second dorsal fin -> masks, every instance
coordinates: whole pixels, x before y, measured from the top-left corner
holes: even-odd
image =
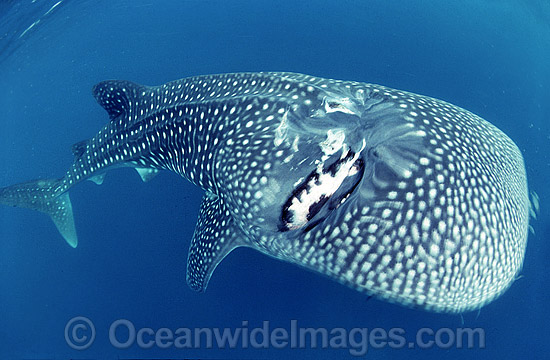
[[[75,160],[78,159],[86,152],[89,140],[83,140],[85,141],[81,141],[72,145],[71,149],[73,154],[75,158]]]

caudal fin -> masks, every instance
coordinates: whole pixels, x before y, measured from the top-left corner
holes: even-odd
[[[74,248],[77,246],[78,241],[74,221],[72,206],[68,192],[61,192],[60,189],[62,184],[60,180],[39,180],[18,184],[0,189],[0,204],[10,206],[27,208],[39,211],[48,214],[52,219],[61,234],[69,245]]]

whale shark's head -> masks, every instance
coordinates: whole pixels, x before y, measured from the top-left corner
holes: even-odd
[[[230,142],[232,152],[225,152],[223,186],[240,227],[254,242],[253,246],[269,254],[319,271],[348,285],[396,302],[437,311],[461,311],[480,307],[503,292],[509,285],[521,266],[526,242],[528,203],[523,159],[515,144],[497,128],[472,113],[439,100],[373,85],[340,82],[329,85],[312,80],[303,82],[299,96],[254,102],[250,118],[242,120],[251,127],[236,131]]]

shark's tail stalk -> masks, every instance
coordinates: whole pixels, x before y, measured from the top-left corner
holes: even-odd
[[[39,211],[48,214],[52,219],[59,231],[70,246],[76,248],[78,241],[74,221],[72,206],[68,192],[62,190],[62,180],[53,179],[55,180],[39,180],[23,183],[0,189],[0,204],[17,207],[27,208]]]

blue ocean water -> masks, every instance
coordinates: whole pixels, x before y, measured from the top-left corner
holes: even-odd
[[[326,77],[377,83],[443,99],[475,112],[499,127],[517,143],[525,158],[530,188],[540,196],[541,209],[530,236],[522,275],[503,296],[478,312],[455,315],[435,314],[404,308],[373,299],[316,274],[273,259],[249,249],[238,249],[222,262],[214,274],[205,294],[194,293],[185,283],[187,249],[195,226],[202,191],[176,176],[166,172],[145,185],[131,169],[112,170],[101,187],[87,181],[71,191],[80,244],[76,250],[66,245],[46,215],[19,208],[0,207],[0,359],[178,358],[237,359],[337,359],[361,353],[360,358],[463,358],[545,358],[548,352],[550,281],[546,275],[549,252],[550,218],[545,208],[550,196],[546,180],[550,174],[550,7],[546,1],[463,1],[457,2],[351,1],[181,1],[171,0],[71,1],[5,1],[0,4],[0,187],[35,178],[59,178],[72,162],[71,145],[94,135],[108,119],[90,94],[92,85],[106,79],[125,79],[152,85],[192,75],[242,71],[294,71]],[[401,328],[407,340],[406,346],[392,346],[382,340],[370,341],[366,355],[358,344],[361,332],[345,346],[267,346],[238,343],[232,348],[209,347],[204,335],[200,344],[182,349],[159,340],[149,348],[134,341],[126,350],[114,345],[109,330],[122,318],[116,337],[121,343],[132,334],[123,328],[131,322],[136,330],[150,328],[157,336],[183,328],[226,328],[249,332],[268,323],[271,330],[278,327],[290,332],[294,323],[303,328],[343,329],[349,333],[355,328],[389,332]],[[449,329],[478,328],[484,331],[485,346],[417,346],[409,348],[419,329]],[[66,334],[80,340],[91,339],[92,333],[84,328],[66,331],[69,320],[82,315],[94,323],[95,339],[86,350],[76,350],[68,343]],[[145,329],[146,343],[157,339]]]

